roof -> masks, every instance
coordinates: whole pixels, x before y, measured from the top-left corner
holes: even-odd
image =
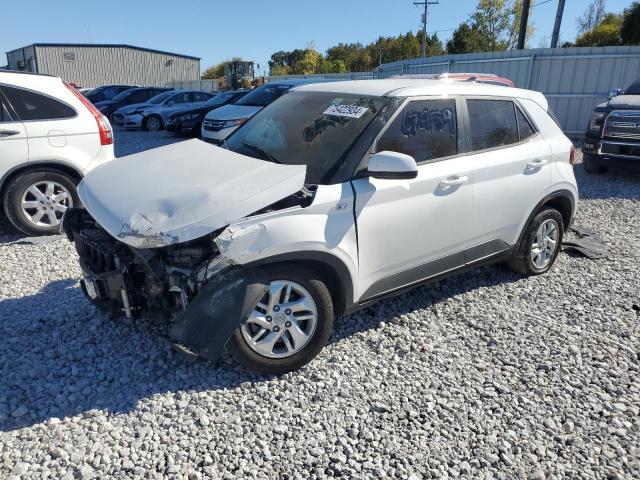
[[[476,95],[506,97],[528,98],[542,104],[548,103],[542,94],[534,91],[494,85],[471,83],[448,80],[438,80],[407,78],[392,78],[390,79],[341,81],[335,82],[310,84],[296,87],[296,91],[307,91],[330,92],[349,94],[396,97],[439,95]]]
[[[63,47],[86,48],[124,48],[173,56],[191,59],[201,61],[200,57],[191,56],[153,49],[143,47],[139,47],[126,44],[94,44],[90,43],[86,44],[80,43],[34,43],[32,44],[6,52],[7,54],[27,48],[32,47]]]
[[[266,83],[265,85],[290,85],[295,86],[300,85],[304,85],[312,83],[321,83],[332,82],[336,81],[332,79],[316,78],[311,77],[307,78],[293,78],[277,80],[273,80]]]

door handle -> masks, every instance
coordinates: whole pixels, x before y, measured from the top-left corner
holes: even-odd
[[[447,187],[458,186],[462,185],[468,181],[468,177],[466,176],[459,176],[455,176],[449,177],[440,181],[439,185],[442,187]]]
[[[535,159],[527,164],[528,169],[535,169],[543,166],[547,164],[548,162],[547,160],[541,159]]]
[[[4,137],[16,135],[20,134],[20,131],[16,130],[0,130],[0,137]]]

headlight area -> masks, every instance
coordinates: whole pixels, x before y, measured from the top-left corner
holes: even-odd
[[[245,118],[241,118],[243,119],[239,119],[229,120],[225,121],[223,128],[228,128],[241,126],[242,124],[246,123],[247,119]]]
[[[174,118],[174,120],[176,120],[180,122],[186,122],[196,120],[200,118],[202,114],[197,113],[193,113],[191,114],[187,114]]]
[[[596,110],[593,114],[589,123],[588,130],[591,133],[598,133],[600,132],[606,116],[606,112],[597,112]]]

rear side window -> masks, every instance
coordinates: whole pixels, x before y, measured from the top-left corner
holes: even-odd
[[[211,96],[210,94],[203,92],[193,92],[193,101],[199,102],[208,100]]]
[[[477,151],[511,144],[519,142],[519,137],[518,128],[516,120],[515,107],[512,101],[504,100],[486,100],[468,99],[467,102],[471,132],[472,150]]]
[[[74,117],[76,114],[75,110],[63,103],[50,97],[26,90],[12,87],[3,87],[4,93],[20,119],[24,121],[64,119]]]
[[[440,99],[438,100],[422,100],[409,102],[394,120],[379,140],[376,147],[376,151],[392,151],[410,155],[418,162],[433,160],[457,154],[457,121],[455,99]]]
[[[127,102],[131,104],[136,103],[141,103],[149,99],[150,92],[145,90],[139,90],[130,94],[127,99]]]
[[[11,122],[12,120],[11,116],[10,116],[7,108],[4,103],[3,99],[0,92],[0,123],[7,122]]]
[[[536,133],[534,129],[529,121],[524,115],[519,108],[516,108],[516,113],[518,126],[519,136],[520,141],[527,139],[532,136]]]

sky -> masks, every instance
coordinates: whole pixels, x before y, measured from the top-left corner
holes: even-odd
[[[256,61],[260,66],[260,74],[268,68],[268,60],[275,51],[303,48],[312,42],[320,52],[339,43],[359,42],[366,44],[381,35],[388,36],[419,30],[421,9],[413,4],[413,0],[248,0],[239,1],[209,0],[172,1],[160,0],[111,0],[98,2],[90,0],[0,0],[0,66],[7,62],[2,53],[34,43],[121,43],[201,57],[201,69],[235,56]],[[429,7],[428,32],[437,32],[443,41],[449,38],[454,29],[474,11],[478,0],[439,0],[440,4]],[[529,47],[549,46],[558,0],[531,0],[534,6],[531,21],[535,27],[535,34]],[[582,14],[589,2],[585,0],[567,0],[561,30],[561,40],[574,40],[576,33],[576,17]],[[607,10],[620,13],[632,0],[607,0]]]

